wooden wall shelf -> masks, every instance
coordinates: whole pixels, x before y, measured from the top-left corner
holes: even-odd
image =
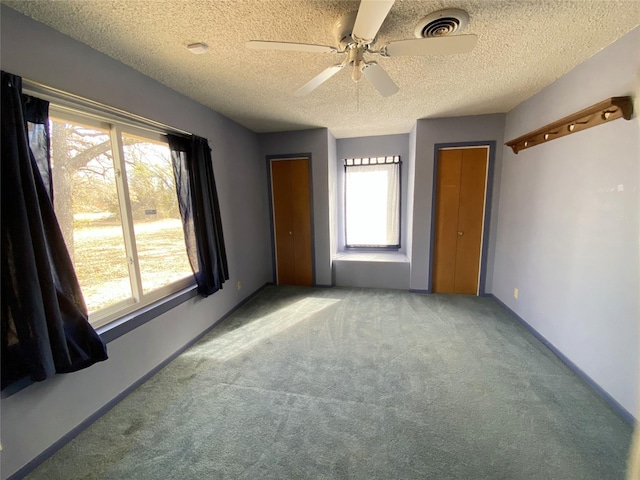
[[[623,97],[613,97],[591,106],[578,112],[568,116],[508,142],[504,145],[510,146],[515,154],[524,149],[573,133],[614,120],[621,117],[626,120],[630,120],[633,112],[633,102],[630,96]]]

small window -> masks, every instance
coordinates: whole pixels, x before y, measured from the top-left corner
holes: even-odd
[[[175,185],[170,152],[166,138],[162,135],[130,127],[98,121],[81,114],[57,111],[52,105],[50,116],[51,152],[54,208],[88,308],[90,322],[97,327],[194,283],[194,278],[187,256]]]
[[[400,248],[400,156],[387,156],[385,157],[344,159],[345,171],[345,220],[346,246],[351,248],[358,247]]]

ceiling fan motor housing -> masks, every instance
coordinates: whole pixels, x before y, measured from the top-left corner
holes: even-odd
[[[340,50],[346,50],[349,45],[355,43],[352,37],[353,28],[356,20],[357,12],[351,12],[340,17],[335,23],[333,27],[333,34],[337,45],[339,45]]]
[[[469,21],[469,16],[464,10],[458,9],[445,9],[433,13],[425,17],[418,22],[414,30],[414,35],[418,38],[425,38],[445,36],[461,31],[466,27]]]

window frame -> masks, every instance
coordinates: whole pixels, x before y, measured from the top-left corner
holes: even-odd
[[[160,143],[169,146],[165,135],[171,132],[120,121],[112,116],[103,116],[90,111],[86,111],[80,106],[74,108],[50,99],[49,119],[56,119],[106,131],[110,139],[119,209],[121,216],[124,244],[132,296],[89,314],[89,321],[94,329],[106,328],[112,323],[146,309],[183,291],[195,288],[196,282],[193,273],[145,294],[142,287],[141,273],[137,251],[132,211],[130,200],[124,150],[123,134],[154,143]],[[35,92],[34,96],[45,97]]]
[[[402,247],[402,163],[400,155],[386,155],[386,156],[351,158],[347,158],[343,159],[344,176],[343,187],[343,200],[344,206],[343,210],[344,244],[345,251],[356,251],[360,250],[365,251],[399,251]],[[347,201],[348,197],[347,186],[347,168],[354,167],[380,166],[381,165],[396,165],[398,170],[397,179],[398,202],[397,209],[397,214],[398,222],[397,226],[398,232],[398,243],[390,245],[362,244],[350,244],[347,242],[348,234],[348,228]]]

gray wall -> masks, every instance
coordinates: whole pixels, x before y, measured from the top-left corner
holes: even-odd
[[[407,198],[406,217],[408,221],[406,223],[406,237],[408,240],[406,246],[406,254],[410,261],[412,257],[413,246],[412,248],[413,232],[414,207],[415,191],[416,153],[417,127],[417,123],[412,129],[409,135],[409,152],[407,174]]]
[[[339,220],[338,185],[337,169],[331,167],[337,163],[337,143],[336,139],[332,133],[328,131],[328,166],[329,188],[329,201],[330,217],[329,221],[330,231],[330,255],[331,259],[338,252],[338,231],[337,224]],[[333,277],[331,284],[336,284]]]
[[[161,122],[208,138],[212,149],[231,278],[223,290],[205,299],[192,299],[108,344],[109,360],[76,373],[61,375],[45,382],[35,384],[1,401],[1,424],[2,442],[1,463],[2,479],[12,474],[214,323],[249,294],[271,279],[266,197],[265,166],[259,155],[257,135],[122,64],[1,5],[1,66],[3,70]],[[236,290],[235,283],[240,280],[244,284],[241,291]]]
[[[410,264],[405,255],[394,252],[361,252],[357,253],[340,254],[334,259],[333,266],[336,286],[393,289],[409,290],[409,284]]]
[[[501,114],[418,120],[416,128],[416,151],[412,242],[411,263],[411,290],[429,290],[429,265],[430,261],[434,159],[434,144],[451,143],[495,141],[498,147],[495,153],[494,172],[500,171],[502,160],[502,149],[505,115]],[[496,213],[498,207],[500,177],[494,176],[492,184],[493,195],[490,213],[490,228],[488,237],[483,240],[488,243],[489,253],[487,263],[487,291],[490,291],[492,273],[491,269],[495,251]]]
[[[313,129],[289,132],[265,133],[259,135],[259,142],[260,160],[266,166],[266,157],[274,155],[303,154],[311,154],[312,162],[313,216],[315,261],[315,285],[332,285],[331,264],[331,235],[330,220],[331,222],[329,191],[329,131],[325,128]],[[268,206],[271,201],[268,194],[264,194],[263,203]],[[269,180],[265,172],[263,181],[266,186]],[[272,253],[272,240],[270,237],[268,245]],[[266,231],[270,231],[268,226]]]
[[[640,155],[638,118],[631,121],[618,120],[525,150],[515,155],[505,146],[503,164],[493,286],[493,293],[563,353],[626,409],[638,418],[638,400],[639,356],[638,352],[639,284],[639,200],[638,187]],[[579,66],[507,114],[505,139],[509,140],[610,97],[639,94],[637,76],[640,71],[640,27]],[[513,298],[513,288],[519,288],[519,300]]]
[[[334,170],[337,174],[338,214],[338,251],[343,251],[345,247],[344,190],[344,167],[342,161],[346,158],[366,158],[382,156],[400,155],[402,163],[401,174],[401,245],[400,252],[405,253],[407,249],[407,243],[411,241],[407,236],[407,212],[408,166],[410,162],[409,153],[409,134],[392,135],[346,138],[337,139],[337,157]]]

